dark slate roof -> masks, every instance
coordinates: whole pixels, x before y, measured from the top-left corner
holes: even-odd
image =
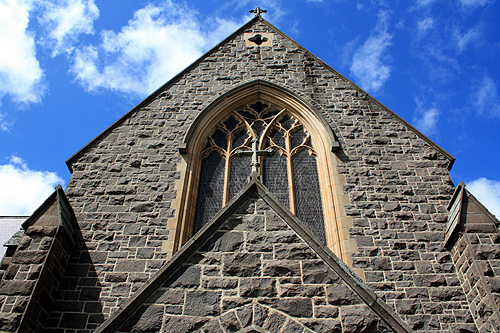
[[[126,302],[103,323],[98,328],[95,332],[113,332],[119,328],[122,323],[132,316],[137,309],[156,291],[163,286],[164,282],[171,278],[201,246],[211,239],[220,227],[224,223],[251,197],[257,195],[277,213],[289,227],[297,233],[316,255],[346,283],[363,302],[385,322],[395,332],[414,332],[382,299],[381,299],[347,266],[332,252],[321,243],[297,217],[275,199],[269,191],[254,175],[251,180],[239,194],[234,198],[207,224],[195,235],[144,285]]]
[[[458,237],[459,232],[477,232],[482,233],[486,232],[491,233],[496,233],[500,234],[500,219],[494,215],[471,193],[466,188],[466,184],[460,181],[451,199],[447,208],[450,213],[448,219],[448,223],[445,238],[445,245],[447,248],[451,248]]]
[[[10,246],[18,246],[24,234],[24,230],[20,229],[22,230],[17,231],[8,241],[3,244],[3,246],[7,247]]]
[[[352,85],[352,88],[358,90],[361,95],[366,96],[366,98],[380,107],[386,112],[390,114],[402,123],[406,127],[431,146],[446,157],[449,161],[448,168],[450,171],[456,158],[453,156],[406,121],[347,78],[320,59],[277,28],[264,19],[260,16],[256,16],[199,58],[190,65],[151,94],[119,119],[67,160],[66,163],[71,172],[73,171],[71,166],[74,160],[86,152],[90,148],[99,142],[113,130],[125,121],[134,113],[154,100],[162,92],[168,89],[187,73],[191,71],[203,61],[236,36],[243,33],[247,29],[254,24],[258,22],[262,22],[268,26],[278,34],[291,42],[319,62],[327,69],[344,80],[347,84]]]

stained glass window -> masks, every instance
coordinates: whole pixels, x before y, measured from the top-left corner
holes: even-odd
[[[279,108],[267,102],[259,101],[252,104],[244,105],[233,110],[212,130],[202,154],[202,160],[195,217],[195,233],[205,224],[230,200],[245,186],[249,179],[251,169],[249,157],[236,157],[237,149],[251,150],[251,140],[255,138],[259,140],[261,149],[273,148],[276,153],[271,157],[260,157],[261,170],[263,183],[279,201],[290,209],[321,241],[325,242],[325,231],[316,155],[310,136],[296,117],[285,109]]]

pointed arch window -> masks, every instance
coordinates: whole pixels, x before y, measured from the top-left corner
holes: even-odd
[[[262,178],[264,185],[306,225],[322,241],[326,244],[325,228],[317,161],[317,154],[308,131],[295,115],[285,108],[281,108],[266,101],[256,101],[233,109],[212,128],[200,155],[201,163],[194,219],[194,232],[198,231],[205,224],[230,200],[244,187],[250,174],[250,157],[237,157],[236,153],[238,149],[251,150],[251,139],[259,139],[261,149],[273,148],[277,152],[273,157],[260,158]]]

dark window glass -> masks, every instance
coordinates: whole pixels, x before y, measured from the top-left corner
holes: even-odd
[[[224,203],[224,196],[229,201],[239,193],[248,182],[251,170],[251,156],[242,157],[230,156],[228,169],[225,165],[228,156],[237,149],[250,150],[251,127],[256,137],[260,140],[265,140],[263,147],[275,149],[275,155],[271,157],[259,158],[262,165],[262,182],[281,203],[288,207],[295,207],[297,217],[324,243],[326,242],[322,203],[316,157],[310,154],[313,149],[310,138],[300,122],[290,114],[285,111],[273,122],[273,117],[282,111],[278,108],[259,102],[237,109],[220,122],[208,140],[203,154],[211,153],[202,161],[195,216],[194,232],[198,231],[205,224],[221,209]],[[290,186],[293,186],[294,198],[290,197]],[[228,184],[223,183],[228,180]]]
[[[276,128],[273,128],[269,136],[275,144],[279,146],[280,147],[285,149],[285,142],[284,133]]]
[[[292,118],[287,115],[286,115],[282,118],[281,118],[279,122],[280,122],[284,129],[288,131],[289,130],[292,128],[295,122]]]
[[[225,167],[225,161],[216,151],[212,151],[203,161],[201,166],[200,181],[199,179],[197,202],[194,226],[194,234],[198,231],[221,209],[223,196],[224,177]]]
[[[239,123],[234,116],[230,116],[224,123],[226,127],[230,132],[234,130],[238,124]]]
[[[268,107],[268,105],[264,104],[260,101],[252,105],[249,106],[256,111],[256,112],[260,114],[262,111]]]
[[[222,131],[218,129],[212,135],[212,137],[216,145],[223,149],[227,149],[227,134]]]
[[[297,217],[326,245],[326,240],[320,191],[320,187],[316,160],[314,156],[310,156],[309,152],[305,148],[293,157],[292,163],[295,199]]]
[[[245,141],[249,136],[246,130],[241,130],[234,134],[233,143],[232,147],[233,149],[237,148],[241,146],[245,143]]]
[[[231,200],[248,182],[251,170],[251,156],[239,157],[233,156],[231,159],[230,172],[229,191],[229,195],[228,200]]]
[[[287,162],[286,158],[277,152],[276,152],[274,156],[265,158],[263,162],[263,183],[278,200],[279,202],[283,204],[287,207],[289,207],[289,186],[288,181]]]
[[[257,121],[252,124],[253,131],[254,130],[257,137],[257,138],[261,139],[260,138],[265,127],[265,124],[261,121]]]
[[[305,140],[307,137],[307,135],[303,129],[302,128],[293,133],[293,134],[291,137],[291,149],[293,149],[303,144],[305,144]]]

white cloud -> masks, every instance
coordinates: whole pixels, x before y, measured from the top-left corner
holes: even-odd
[[[500,116],[500,99],[498,95],[497,84],[492,78],[486,75],[479,81],[477,81],[472,85],[477,87],[477,90],[472,94],[471,101],[472,106],[475,110],[481,114],[485,113],[492,116]]]
[[[78,81],[90,91],[104,88],[117,91],[143,95],[151,92],[183,69],[201,55],[211,44],[215,40],[219,41],[222,36],[226,36],[240,25],[232,21],[219,19],[209,24],[205,24],[197,19],[197,13],[185,7],[167,1],[158,6],[148,5],[135,12],[133,18],[120,32],[108,31],[102,31],[100,45],[82,47],[76,50],[74,64],[72,70]]]
[[[424,7],[430,5],[436,1],[434,0],[417,0],[416,3],[419,6]]]
[[[474,42],[479,40],[481,36],[481,31],[480,27],[477,26],[472,28],[465,33],[461,33],[460,31],[456,30],[454,32],[453,37],[454,39],[459,53],[462,53],[468,45]]]
[[[0,112],[0,130],[6,132],[7,130],[8,132],[11,125],[11,122],[7,121],[6,118],[6,114]]]
[[[42,84],[43,72],[36,58],[34,35],[27,31],[30,10],[34,8],[30,1],[22,1],[8,0],[0,3],[0,45],[2,45],[2,50],[0,53],[0,100],[8,95],[15,103],[30,103],[39,102],[43,95],[44,90]]]
[[[425,33],[426,32],[430,29],[434,28],[434,21],[432,17],[427,17],[423,19],[418,21],[417,24],[417,28],[418,32],[420,35]]]
[[[465,7],[481,7],[486,5],[489,1],[490,0],[460,0],[460,3]]]
[[[368,39],[358,49],[353,56],[352,63],[350,70],[357,80],[362,88],[370,91],[376,91],[381,88],[390,76],[391,67],[384,63],[387,48],[391,45],[392,35],[388,33],[388,12],[380,12],[376,28]]]
[[[423,109],[420,105],[417,110],[417,114],[414,120],[417,128],[425,134],[430,135],[435,134],[437,130],[437,124],[438,120],[439,112],[436,108],[432,107],[427,109]]]
[[[466,187],[488,210],[498,218],[500,218],[500,181],[491,180],[483,177],[475,180],[468,183]]]
[[[16,156],[12,156],[8,164],[0,165],[0,215],[30,215],[54,190],[54,185],[65,182],[55,173],[51,172],[30,170],[25,162],[20,158]]]
[[[99,16],[99,11],[93,0],[60,0],[58,1],[44,1],[41,3],[42,11],[38,21],[44,26],[48,33],[47,42],[49,46],[53,49],[53,56],[62,53],[69,53],[73,50],[75,42],[80,34],[93,34],[93,23]]]

